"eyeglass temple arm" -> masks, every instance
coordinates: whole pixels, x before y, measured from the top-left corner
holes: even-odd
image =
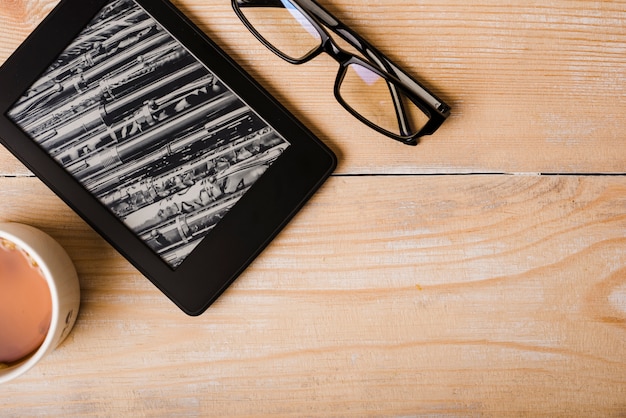
[[[337,19],[314,0],[294,0],[321,21],[326,26],[355,48],[382,69],[395,76],[406,85],[411,86],[414,93],[427,103],[444,118],[448,116],[450,111],[450,107],[431,93],[392,62],[381,52],[374,47],[344,24]]]

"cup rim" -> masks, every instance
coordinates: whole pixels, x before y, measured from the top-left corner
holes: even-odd
[[[4,239],[14,244],[31,257],[38,265],[50,291],[51,303],[51,316],[50,325],[44,340],[38,348],[24,359],[6,368],[0,370],[0,383],[7,382],[23,374],[29,370],[40,361],[52,346],[53,344],[59,323],[60,308],[58,290],[56,283],[49,268],[47,263],[35,249],[20,237],[2,227],[4,223],[0,223],[0,239]]]

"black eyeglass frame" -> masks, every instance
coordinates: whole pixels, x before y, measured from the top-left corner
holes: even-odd
[[[369,43],[326,10],[314,0],[288,0],[310,23],[317,31],[321,39],[319,46],[300,58],[295,59],[285,54],[264,38],[248,20],[240,9],[239,0],[231,0],[232,7],[242,22],[259,41],[278,56],[290,63],[298,65],[308,62],[323,52],[328,53],[339,63],[340,67],[335,81],[334,94],[338,102],[356,118],[373,129],[391,138],[408,145],[416,145],[420,137],[433,134],[450,114],[450,107]],[[364,67],[387,80],[393,98],[400,127],[406,126],[407,122],[402,102],[395,87],[399,87],[406,96],[430,118],[423,127],[414,134],[398,135],[388,131],[365,118],[353,109],[341,96],[339,89],[348,68],[353,63]],[[327,31],[324,26],[339,36],[370,61],[365,60],[339,47]],[[249,2],[249,6],[262,7],[283,6],[282,0],[244,0]]]

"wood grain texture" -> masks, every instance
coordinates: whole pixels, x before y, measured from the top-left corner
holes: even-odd
[[[211,2],[192,0],[177,0],[176,4],[215,41],[333,149],[340,157],[339,173],[437,173],[462,172],[621,173],[626,172],[626,147],[624,141],[626,98],[626,1],[601,2],[562,0],[543,2],[484,0],[479,2],[394,0],[322,2],[329,9],[399,63],[453,107],[452,116],[435,136],[425,138],[415,150],[394,143],[353,121],[333,97],[332,89],[337,67],[329,57],[321,57],[306,65],[297,67],[283,62],[266,49],[248,33],[231,10],[229,1]],[[0,10],[0,24],[3,28],[0,46],[0,62],[4,61],[57,1],[51,0],[27,1],[3,1]],[[0,167],[13,173],[23,171],[2,148],[0,152]]]
[[[6,150],[0,146],[0,221],[24,222],[43,229],[61,242],[77,265],[82,289],[81,312],[69,339],[45,361],[19,379],[0,388],[0,416],[354,416],[626,416],[626,149],[623,138],[626,125],[626,1],[551,0],[547,1],[482,0],[478,2],[395,0],[319,0],[322,4],[416,76],[454,108],[450,118],[437,133],[414,148],[396,144],[360,126],[345,113],[331,95],[337,65],[325,56],[299,67],[283,63],[260,45],[242,26],[226,1],[174,0],[175,4],[339,155],[339,169],[288,226],[207,312],[196,319],[185,316]],[[54,0],[0,0],[0,63],[4,61],[58,2]]]
[[[232,287],[201,317],[188,319],[34,178],[0,180],[0,219],[32,223],[56,237],[73,257],[81,278],[82,304],[77,324],[69,339],[49,359],[15,382],[3,386],[0,402],[4,416],[20,416],[38,413],[62,416],[119,415],[166,416],[240,416],[273,414],[285,416],[444,415],[575,415],[622,416],[626,411],[626,219],[626,183],[622,177],[470,176],[380,177],[333,177]]]

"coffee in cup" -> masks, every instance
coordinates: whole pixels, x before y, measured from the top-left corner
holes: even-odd
[[[80,303],[80,292],[78,278],[74,266],[66,252],[52,237],[37,229],[24,224],[12,223],[0,223],[0,383],[11,380],[29,370],[47,354],[55,349],[66,337],[74,324]]]
[[[20,361],[35,351],[42,344],[49,329],[52,312],[52,301],[49,288],[41,270],[36,261],[27,253],[12,242],[5,239],[0,239],[0,364],[9,365]]]

